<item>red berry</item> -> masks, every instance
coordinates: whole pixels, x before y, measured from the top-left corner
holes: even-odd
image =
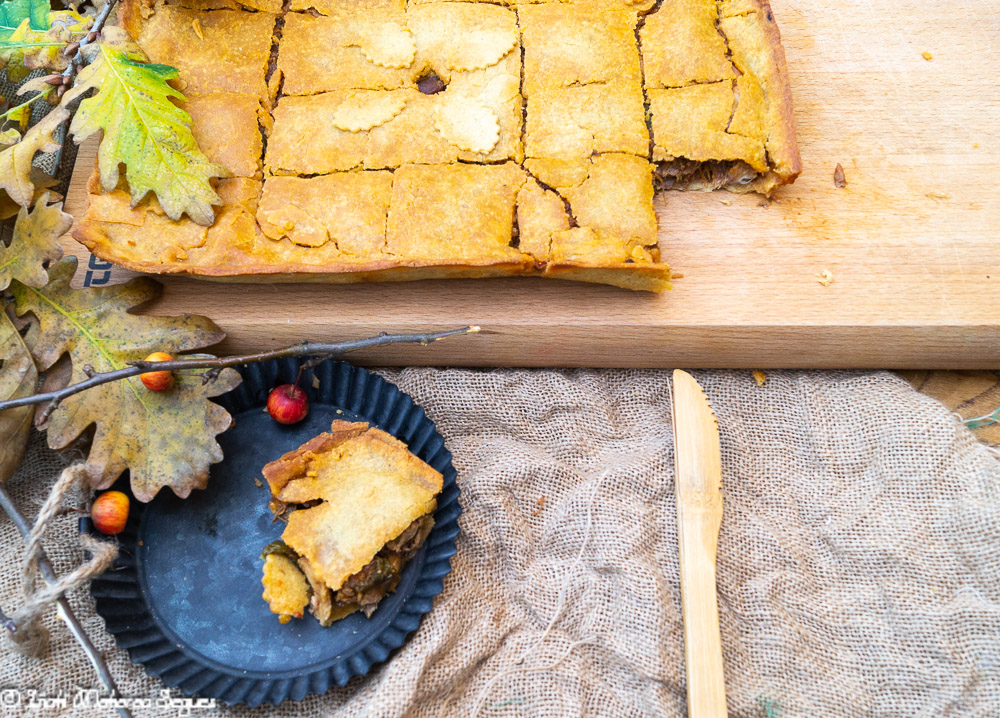
[[[270,392],[267,402],[267,410],[273,419],[282,424],[294,424],[305,418],[309,408],[308,399],[305,392],[295,384],[286,384],[277,387]]]
[[[142,382],[149,390],[159,392],[165,391],[169,389],[173,386],[174,379],[172,371],[165,370],[159,371],[146,372],[139,375]],[[162,352],[154,352],[146,357],[145,361],[152,362],[170,361],[174,358],[169,354]]]
[[[91,513],[92,522],[97,530],[106,535],[116,535],[124,529],[128,516],[130,503],[127,495],[118,491],[108,491],[97,497],[93,503]]]

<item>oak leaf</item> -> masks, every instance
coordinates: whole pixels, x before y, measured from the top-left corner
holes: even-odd
[[[38,384],[38,374],[30,353],[6,312],[0,311],[0,400],[4,401],[29,396],[35,392]],[[14,473],[20,464],[29,436],[34,410],[34,406],[26,406],[0,412],[0,483],[6,482]]]
[[[152,190],[164,211],[172,220],[178,220],[186,212],[194,222],[207,226],[215,220],[212,206],[223,203],[210,184],[210,178],[229,176],[228,170],[208,160],[198,147],[190,128],[191,117],[170,100],[184,100],[183,94],[166,83],[179,75],[174,67],[146,62],[141,50],[121,27],[104,28],[102,42],[84,47],[92,62],[80,71],[75,86],[63,96],[63,106],[93,89],[97,94],[82,101],[69,128],[78,144],[99,130],[105,131],[97,154],[101,183],[105,191],[115,190],[119,179],[119,164],[125,164],[133,208]]]
[[[83,37],[94,21],[72,10],[51,11],[48,0],[7,0],[0,3],[0,69],[6,67],[8,80],[17,83],[34,69],[44,68],[61,71],[67,67],[70,60],[62,51],[68,44]]]
[[[62,212],[60,204],[47,205],[48,195],[45,195],[30,214],[26,208],[21,208],[13,230],[13,237],[9,245],[5,247],[0,242],[0,290],[6,289],[13,279],[32,287],[41,288],[49,281],[45,266],[49,263],[58,260],[62,255],[62,248],[58,240],[72,227],[72,218],[69,214]]]
[[[126,468],[130,471],[132,492],[139,501],[150,501],[163,486],[169,486],[180,498],[207,484],[209,466],[223,458],[215,437],[230,426],[232,419],[223,408],[207,400],[239,385],[240,375],[228,368],[207,384],[200,373],[177,373],[173,389],[159,393],[146,390],[138,376],[93,387],[65,399],[51,415],[48,426],[48,446],[58,449],[66,447],[92,425],[96,426],[86,466],[94,488],[108,488]],[[77,267],[73,257],[55,263],[49,270],[50,284],[40,289],[12,283],[18,316],[30,312],[40,321],[40,333],[31,350],[40,369],[47,369],[68,352],[72,362],[71,384],[88,379],[87,371],[104,372],[120,369],[154,351],[165,351],[175,356],[182,351],[208,346],[221,340],[225,334],[208,318],[197,316],[162,317],[133,315],[127,310],[158,297],[162,286],[146,277],[136,278],[123,285],[75,290],[68,287]]]
[[[52,110],[40,121],[26,132],[19,142],[0,151],[0,190],[4,190],[15,203],[24,207],[29,206],[34,196],[34,186],[31,180],[32,161],[36,152],[55,152],[61,145],[54,140],[53,133],[70,115],[70,111],[61,105]]]

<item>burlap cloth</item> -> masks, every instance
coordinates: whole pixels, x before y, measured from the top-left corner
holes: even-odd
[[[944,408],[889,373],[771,373],[761,388],[748,372],[697,372],[718,413],[723,450],[725,511],[719,546],[720,612],[730,713],[737,716],[1000,716],[1000,461]],[[672,470],[669,373],[652,371],[488,371],[409,369],[383,372],[424,406],[448,441],[462,488],[462,532],[444,592],[409,643],[385,665],[342,689],[275,709],[223,708],[193,715],[364,716],[437,715],[481,716],[674,716],[686,713]],[[95,684],[91,668],[53,613],[51,656],[42,662],[3,653],[0,686],[32,687],[49,696]],[[85,590],[77,590],[71,601],[108,660],[124,694],[155,697],[162,685],[134,666],[104,631]],[[33,514],[64,461],[35,442],[12,488],[20,505]],[[18,606],[17,565],[21,543],[9,521],[0,521],[0,606]],[[62,518],[47,547],[59,569],[79,561],[75,515]],[[63,715],[96,715],[80,708]]]

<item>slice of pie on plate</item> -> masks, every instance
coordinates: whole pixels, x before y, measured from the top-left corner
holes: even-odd
[[[262,472],[270,487],[272,512],[288,520],[281,538],[264,548],[263,597],[282,622],[303,616],[306,608],[325,626],[360,609],[369,617],[383,597],[395,590],[406,562],[419,550],[431,532],[437,496],[442,488],[443,475],[412,454],[403,442],[363,422],[334,421],[330,432],[320,435],[265,466]]]

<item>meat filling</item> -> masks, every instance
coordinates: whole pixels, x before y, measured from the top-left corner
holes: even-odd
[[[402,570],[409,559],[413,557],[426,540],[434,525],[433,517],[428,514],[415,520],[397,537],[386,544],[372,560],[359,571],[346,579],[342,587],[334,593],[317,577],[306,559],[298,556],[294,551],[280,540],[273,542],[266,547],[262,556],[275,553],[292,559],[307,579],[310,589],[309,605],[312,612],[324,626],[360,609],[369,618],[382,599],[398,587]]]
[[[401,571],[405,564],[422,546],[433,527],[433,518],[428,514],[414,521],[395,539],[388,542],[372,561],[357,573],[349,577],[335,594],[333,603],[344,608],[356,606],[369,617],[383,597],[395,590],[399,583]]]
[[[682,190],[699,190],[710,191],[726,187],[738,189],[747,185],[758,177],[758,172],[743,161],[713,161],[699,162],[682,158],[676,158],[670,161],[658,163],[654,175],[654,184],[657,190],[677,189]]]

